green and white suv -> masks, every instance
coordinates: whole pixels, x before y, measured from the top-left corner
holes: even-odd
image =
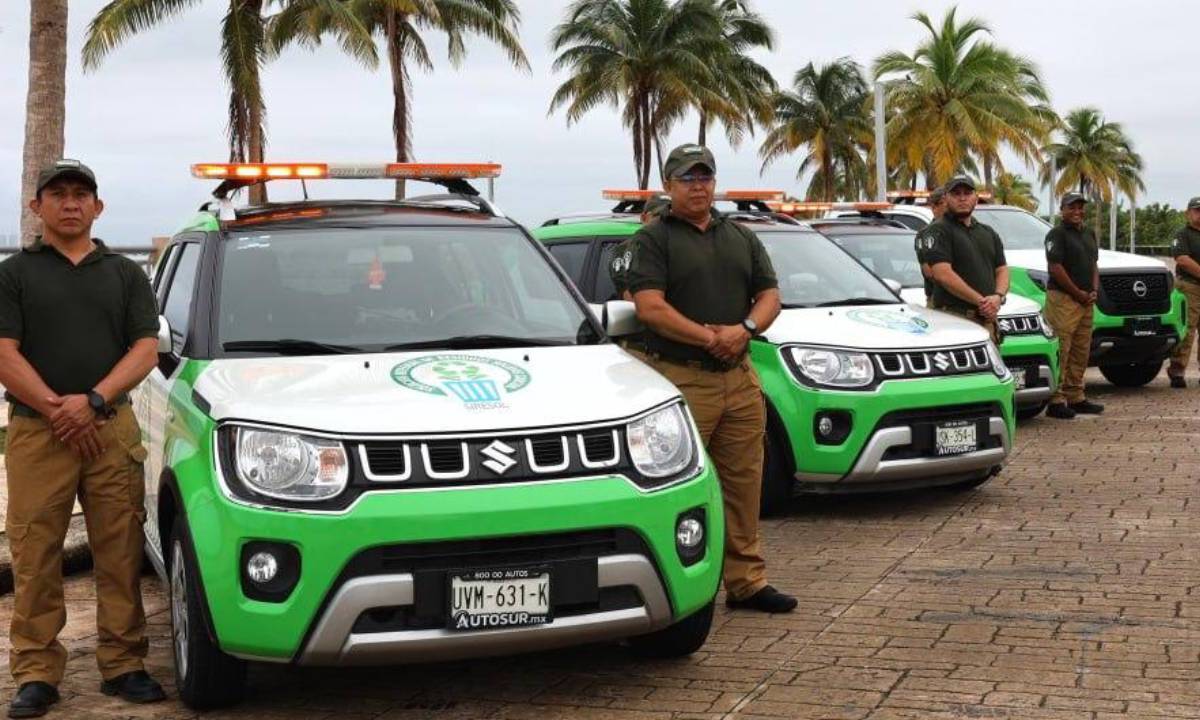
[[[1015,427],[1013,378],[983,329],[965,320],[908,306],[888,285],[833,242],[797,221],[767,213],[736,213],[734,218],[751,226],[766,246],[779,278],[784,310],[767,333],[751,342],[751,358],[760,374],[768,407],[768,433],[762,509],[767,513],[780,510],[794,493],[846,493],[938,486],[974,487],[1000,470],[1012,446]],[[614,291],[607,271],[614,246],[637,231],[637,219],[615,214],[611,217],[556,219],[534,231],[587,297],[599,302],[611,300]]]
[[[708,633],[722,560],[723,517],[720,491],[685,405],[674,387],[607,339],[600,315],[617,325],[635,320],[629,308],[590,309],[537,242],[457,177],[496,171],[468,166],[197,166],[201,177],[401,177],[443,182],[452,194],[397,201],[309,201],[240,208],[218,199],[171,239],[152,279],[162,312],[159,366],[136,391],[135,405],[148,448],[146,541],[152,563],[169,584],[177,687],[188,706],[206,707],[234,702],[243,692],[246,661],[324,665],[421,662],[629,638],[637,651],[661,655],[687,654],[702,645]],[[221,196],[245,182],[234,179],[218,189]]]

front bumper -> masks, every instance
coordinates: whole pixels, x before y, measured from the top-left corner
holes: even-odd
[[[313,664],[397,663],[512,652],[632,636],[660,628],[702,609],[718,592],[725,526],[719,485],[710,464],[693,480],[662,490],[644,493],[621,476],[449,489],[366,493],[345,512],[323,514],[263,509],[232,503],[221,494],[212,475],[209,447],[174,466],[217,644],[227,653],[251,660]],[[556,606],[552,623],[532,628],[455,632],[432,626],[428,617],[444,611],[445,575],[450,571],[564,563],[592,578],[585,583],[599,598],[565,613]],[[239,559],[243,546],[254,541],[291,544],[301,556],[300,580],[284,601],[268,602],[248,598],[241,587]],[[699,507],[706,515],[705,555],[686,567],[675,549],[675,525],[680,514]],[[543,537],[618,535],[625,540],[582,550],[565,561]],[[415,548],[431,555],[397,560],[385,553]],[[608,602],[605,589],[617,588],[620,602]],[[385,621],[366,615],[374,608],[393,619]],[[518,544],[523,555],[504,550]],[[409,619],[408,609],[425,615]],[[570,589],[576,575],[560,587]]]
[[[939,486],[985,476],[1000,467],[1009,453],[1015,432],[1014,381],[1002,381],[989,373],[922,379],[886,381],[871,391],[841,391],[809,388],[794,381],[775,348],[764,344],[751,346],[767,399],[789,443],[799,490],[814,493],[848,493]],[[956,414],[975,420],[982,445],[978,451],[955,456],[933,457],[923,452],[931,433],[929,424]],[[814,418],[821,412],[842,412],[851,419],[851,430],[839,444],[821,444],[815,437]]]
[[[1049,401],[1057,385],[1059,376],[1058,359],[1059,340],[1038,335],[1013,335],[1005,336],[1000,347],[1002,357],[1014,375],[1015,386],[1015,401],[1018,408],[1027,409],[1038,407]]]

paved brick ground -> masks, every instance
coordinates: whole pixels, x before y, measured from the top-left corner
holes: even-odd
[[[665,662],[636,661],[617,646],[602,646],[515,658],[430,666],[344,671],[254,668],[250,698],[242,707],[205,718],[500,719],[600,718],[618,720],[669,720],[766,717],[892,720],[908,718],[1008,718],[1033,719],[1200,718],[1200,523],[1193,505],[1197,487],[1197,438],[1200,434],[1200,389],[1170,392],[1163,379],[1139,392],[1113,390],[1096,379],[1094,397],[1110,406],[1105,416],[1065,423],[1042,419],[1022,426],[1015,457],[1000,478],[969,494],[931,493],[800,502],[789,516],[765,527],[774,582],[802,594],[802,605],[791,617],[768,617],[720,611],[709,645],[690,659]],[[60,718],[195,718],[177,703],[135,709],[97,694],[90,578],[75,578],[68,584],[72,618],[65,635],[73,653]],[[166,605],[157,581],[146,582],[154,633],[151,669],[161,678],[170,678]],[[12,684],[0,666],[0,695],[7,699]],[[0,625],[6,625],[12,604],[0,600]]]

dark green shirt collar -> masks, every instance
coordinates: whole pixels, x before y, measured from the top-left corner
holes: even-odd
[[[116,254],[100,238],[92,238],[93,243],[97,246],[79,263],[80,266],[99,261],[103,256]],[[23,252],[37,253],[47,250],[67,262],[71,262],[69,258],[62,254],[58,249],[53,246],[43,242],[42,236],[36,236],[31,244],[23,248]]]
[[[724,222],[725,218],[723,214],[715,208],[710,208],[711,220],[708,229],[711,229]],[[694,224],[687,220],[674,214],[672,211],[663,216],[663,220],[669,220],[686,225],[698,230]]]

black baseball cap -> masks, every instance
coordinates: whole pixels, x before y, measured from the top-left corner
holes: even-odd
[[[58,160],[42,169],[37,178],[36,193],[40,193],[47,186],[60,179],[72,179],[87,185],[94,193],[97,189],[96,177],[92,170],[78,160],[64,158]]]
[[[934,205],[942,201],[946,193],[945,187],[940,187],[932,190],[929,195],[928,202],[930,205]]]
[[[1069,192],[1063,196],[1060,202],[1060,208],[1064,208],[1077,202],[1088,203],[1089,201],[1083,194],[1076,192]]]
[[[709,149],[703,146],[695,144],[686,144],[677,147],[670,152],[664,164],[664,174],[669,179],[682,175],[697,165],[703,165],[711,172],[715,174],[716,170],[716,164],[713,155]]]
[[[1200,209],[1200,196],[1191,198],[1186,206],[1188,210],[1196,209]]]
[[[958,187],[963,186],[967,187],[972,190],[976,190],[976,185],[974,180],[970,177],[966,175],[958,175],[951,178],[942,188],[943,192],[949,193]]]

